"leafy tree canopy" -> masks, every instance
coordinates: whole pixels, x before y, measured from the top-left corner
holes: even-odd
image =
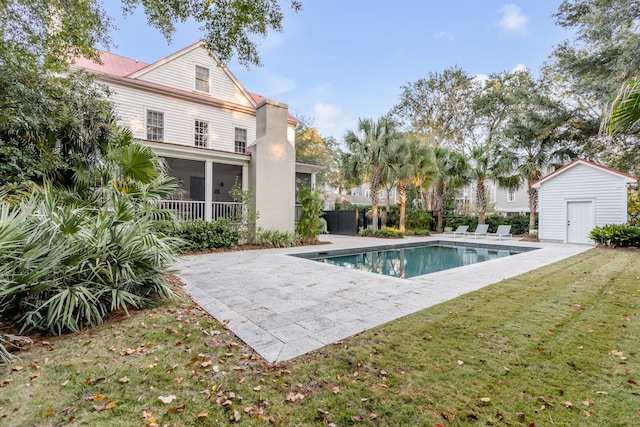
[[[317,129],[311,126],[311,120],[301,115],[296,115],[299,121],[296,130],[296,139],[295,143],[296,153],[296,161],[310,164],[323,165],[325,168],[317,173],[317,182],[319,185],[328,184],[335,187],[340,186],[339,160],[340,161],[341,150],[337,141],[332,137],[322,137]]]
[[[114,28],[111,19],[106,13],[100,0],[69,1],[65,0],[2,0],[0,4],[0,32],[2,43],[17,46],[35,55],[42,55],[46,63],[59,66],[72,57],[81,55],[96,58],[95,46],[101,44],[108,47],[112,42],[108,32]],[[270,30],[282,31],[283,14],[280,0],[220,0],[212,1],[190,0],[173,1],[165,0],[121,0],[123,15],[131,14],[137,7],[142,7],[148,19],[148,24],[159,31],[169,42],[174,33],[176,24],[192,19],[204,33],[203,37],[208,47],[226,61],[235,55],[245,66],[261,64],[254,36],[265,37]],[[292,10],[299,11],[302,6],[299,1],[289,0]]]
[[[638,26],[640,15],[640,3],[634,0],[564,0],[555,16],[559,25],[574,31],[574,37],[559,45],[551,56],[551,61],[545,68],[546,77],[557,86],[555,91],[562,94],[574,111],[570,124],[573,129],[572,139],[581,147],[581,154],[629,172],[640,162],[640,147],[637,137],[626,135],[604,136],[600,134],[602,114],[624,81],[637,76],[640,71],[640,34]]]

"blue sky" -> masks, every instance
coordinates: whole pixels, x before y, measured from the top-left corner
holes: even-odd
[[[323,136],[333,136],[341,142],[346,129],[356,129],[359,116],[376,118],[388,112],[399,100],[401,86],[456,65],[473,75],[507,71],[526,66],[536,74],[556,45],[568,38],[569,33],[556,25],[552,14],[556,12],[562,0],[523,0],[519,1],[471,0],[399,0],[392,2],[372,0],[303,0],[303,11],[296,13],[286,10],[283,33],[272,33],[265,39],[258,39],[263,67],[247,69],[233,61],[228,64],[231,70],[248,90],[288,104],[291,112],[315,119],[314,124]],[[111,52],[150,63],[197,41],[202,35],[195,23],[180,25],[169,46],[158,31],[147,26],[144,14],[140,11],[123,19],[119,2],[109,1],[105,6],[119,28],[111,33],[115,44]],[[287,9],[288,1],[282,0],[282,6]]]

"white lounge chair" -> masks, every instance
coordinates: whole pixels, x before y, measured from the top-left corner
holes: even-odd
[[[445,233],[445,235],[450,235],[453,237],[459,236],[463,236],[467,233],[469,226],[467,225],[460,225],[462,226],[458,226],[457,229],[451,232]]]
[[[494,233],[489,233],[489,236],[494,236],[498,237],[498,240],[501,240],[502,237],[512,237],[512,235],[510,232],[511,225],[499,225],[497,231]]]
[[[478,238],[478,236],[486,236],[488,235],[488,231],[489,225],[487,224],[480,224],[475,228],[477,229],[473,232],[467,233],[470,235],[474,237],[474,238]]]

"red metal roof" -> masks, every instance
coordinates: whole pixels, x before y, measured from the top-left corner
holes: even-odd
[[[119,77],[127,78],[128,76],[149,66],[164,60],[172,55],[170,55],[152,64],[148,64],[140,61],[104,51],[98,51],[102,64],[99,64],[89,59],[83,57],[75,58],[74,62],[75,66],[89,70]],[[258,94],[248,92],[254,102],[258,104],[266,98]],[[166,91],[183,92],[181,90],[164,86]],[[296,118],[288,113],[288,120],[297,122]],[[140,81],[144,81],[144,79],[134,79]],[[186,48],[192,48],[193,44]]]
[[[99,64],[89,59],[83,57],[77,58],[74,61],[75,65],[89,70],[117,76],[124,77],[149,65],[146,63],[111,53],[102,51],[99,51],[99,53],[102,64]]]
[[[578,158],[559,168],[536,181],[530,185],[533,186],[547,180],[569,168],[578,163],[581,163],[593,166],[607,171],[630,179],[636,181],[640,178],[619,171],[605,166],[582,158]]]

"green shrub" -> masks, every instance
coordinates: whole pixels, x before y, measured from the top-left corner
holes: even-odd
[[[391,238],[403,238],[403,233],[397,230],[386,228],[378,230],[370,229],[365,229],[360,232],[360,236],[368,237]]]
[[[405,214],[405,228],[416,230],[423,229],[427,230],[430,229],[432,221],[432,215],[428,212],[421,209],[410,209]]]
[[[301,215],[296,225],[296,234],[298,234],[303,242],[308,243],[315,241],[322,230],[322,225],[319,219],[323,213],[323,208],[324,202],[322,194],[318,191],[313,190],[307,187],[302,187],[298,194],[301,205]]]
[[[404,235],[424,236],[430,236],[431,234],[432,233],[428,230],[426,229],[423,229],[419,230],[409,230],[404,233]]]
[[[238,244],[239,238],[239,233],[233,229],[231,222],[229,220],[223,219],[216,221],[206,221],[198,219],[194,220],[181,221],[177,223],[159,221],[154,227],[155,231],[164,235],[181,239],[182,243],[179,250],[182,253],[232,247]]]
[[[589,238],[598,243],[608,246],[617,247],[640,247],[640,227],[627,224],[619,224],[617,225],[606,225],[602,227],[597,227],[589,233]]]
[[[279,248],[290,247],[298,245],[301,241],[301,238],[295,234],[274,230],[268,230],[258,229],[254,243],[258,245]]]
[[[485,218],[485,223],[489,225],[489,233],[495,233],[499,225],[511,225],[511,234],[528,234],[529,230],[529,214],[523,215],[518,214],[509,216],[489,215]],[[468,225],[470,231],[475,230],[478,224],[478,218],[475,216],[461,216],[457,217],[444,217],[444,226],[451,227],[455,230],[459,225]]]
[[[100,324],[110,312],[131,306],[139,308],[155,305],[155,296],[171,297],[173,293],[166,282],[166,273],[175,261],[176,240],[153,232],[151,216],[139,213],[136,205],[119,198],[109,208],[101,207],[65,205],[60,195],[50,188],[46,188],[26,201],[12,208],[5,204],[1,206],[0,227],[0,318],[17,319],[18,326],[25,330],[33,329],[58,334]]]

